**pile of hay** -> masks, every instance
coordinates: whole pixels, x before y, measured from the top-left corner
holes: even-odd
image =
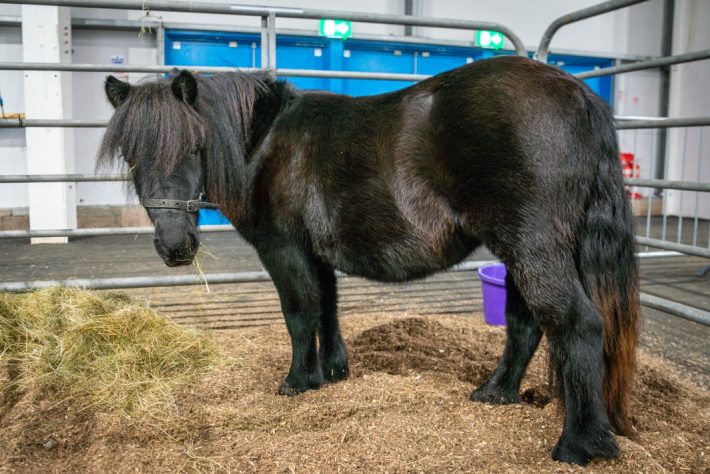
[[[216,364],[218,352],[213,342],[201,333],[179,326],[144,305],[118,293],[100,293],[67,289],[51,289],[25,294],[0,294],[0,407],[8,408],[22,398],[37,401],[69,402],[80,409],[92,407],[114,414],[129,415],[149,415],[164,414],[172,408],[172,390]]]

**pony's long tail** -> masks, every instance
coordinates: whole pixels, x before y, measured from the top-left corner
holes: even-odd
[[[590,190],[585,218],[582,225],[578,269],[586,292],[602,316],[603,324],[603,347],[605,366],[603,394],[605,405],[612,427],[617,434],[632,435],[632,427],[629,417],[629,399],[635,372],[635,356],[640,315],[638,272],[635,250],[633,213],[625,192],[619,158],[617,138],[612,115],[606,104],[591,93],[588,98],[589,118],[598,144],[596,160],[598,169]]]

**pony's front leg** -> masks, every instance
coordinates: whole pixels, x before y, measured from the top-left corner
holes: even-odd
[[[347,351],[340,331],[337,316],[337,282],[335,273],[332,267],[324,263],[318,263],[318,273],[321,295],[321,324],[319,334],[319,351],[323,375],[327,382],[336,382],[348,378],[349,372]]]
[[[262,262],[272,278],[280,298],[282,310],[291,340],[292,352],[291,366],[288,375],[278,390],[279,394],[291,396],[312,389],[317,389],[324,383],[317,345],[317,335],[320,327],[321,307],[321,294],[316,267],[309,253],[295,245],[280,245],[258,250]]]
[[[505,348],[495,371],[487,381],[471,393],[471,400],[499,404],[519,403],[521,401],[519,393],[520,384],[528,365],[538,346],[542,335],[542,331],[539,324],[525,302],[509,272],[506,276],[506,330],[507,336]]]

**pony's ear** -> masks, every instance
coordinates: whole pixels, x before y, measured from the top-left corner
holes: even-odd
[[[108,99],[115,108],[116,108],[124,102],[130,92],[131,88],[130,84],[119,80],[113,76],[108,76],[105,82],[105,92]]]
[[[171,87],[173,92],[176,97],[190,105],[194,104],[197,96],[197,82],[194,76],[188,70],[182,70],[172,81]]]

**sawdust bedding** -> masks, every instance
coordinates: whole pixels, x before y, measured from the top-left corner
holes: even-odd
[[[504,342],[504,330],[487,326],[475,318],[438,316],[424,318],[407,315],[352,315],[341,319],[351,358],[351,376],[349,380],[291,398],[276,396],[275,391],[288,369],[290,342],[283,324],[213,333],[223,353],[224,365],[174,392],[172,415],[132,419],[92,409],[77,409],[71,403],[25,397],[0,412],[0,472],[172,472],[176,471],[237,472],[406,472],[568,472],[583,469],[551,461],[550,454],[562,427],[562,413],[547,389],[545,357],[538,353],[523,383],[523,405],[494,406],[468,401],[468,394],[493,371]],[[618,461],[595,461],[584,472],[709,472],[710,394],[679,379],[670,367],[650,355],[641,352],[633,415],[638,439],[619,438],[622,454]]]

